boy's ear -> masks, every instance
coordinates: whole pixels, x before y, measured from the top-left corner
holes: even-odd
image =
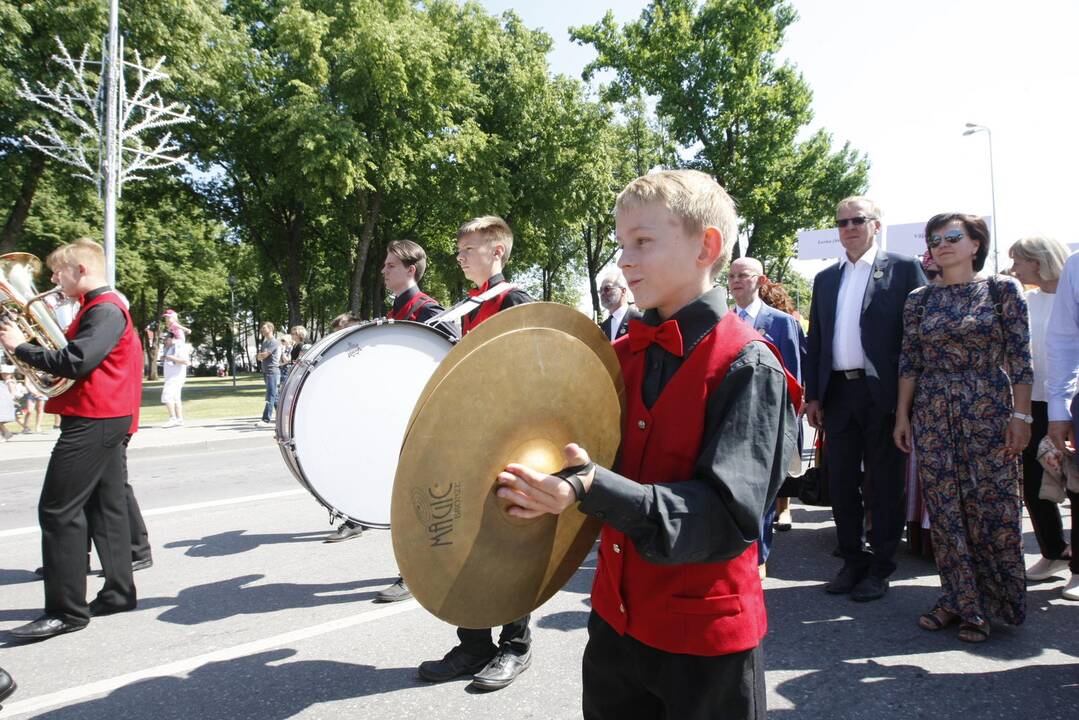
[[[505,255],[505,245],[501,243],[495,243],[493,250],[493,254],[495,258],[501,261]]]
[[[717,228],[711,226],[704,228],[700,252],[697,259],[699,266],[704,267],[711,268],[718,259],[723,251],[725,240]]]

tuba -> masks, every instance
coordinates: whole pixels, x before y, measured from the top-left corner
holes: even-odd
[[[34,286],[34,276],[40,272],[43,264],[37,257],[29,253],[16,252],[0,255],[0,318],[13,321],[30,342],[52,350],[63,348],[67,343],[63,328],[54,310],[55,306],[66,300],[58,288],[38,294]],[[11,355],[10,359],[23,373],[27,382],[38,392],[48,397],[58,396],[70,388],[75,380],[58,377],[31,366]]]

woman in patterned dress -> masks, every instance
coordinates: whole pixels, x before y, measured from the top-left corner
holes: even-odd
[[[1032,380],[1028,311],[1020,286],[1011,277],[978,277],[988,253],[988,232],[985,222],[973,215],[945,214],[934,216],[926,226],[927,245],[942,273],[942,285],[922,287],[911,293],[905,306],[898,403],[894,438],[903,452],[917,451],[919,480],[930,521],[934,553],[943,592],[935,607],[918,619],[919,626],[933,632],[959,621],[959,640],[978,643],[988,639],[991,619],[1017,625],[1025,619],[1025,571],[1022,551],[1019,455],[1029,442]]]

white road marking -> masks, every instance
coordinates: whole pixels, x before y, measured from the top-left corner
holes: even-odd
[[[230,498],[153,509],[142,512],[144,517],[149,517],[196,510],[288,497],[303,494],[307,491],[302,488],[297,489]],[[0,531],[0,538],[11,537],[28,534],[35,534],[39,532],[39,526],[31,526]]]
[[[408,600],[357,615],[331,621],[177,661],[99,681],[93,682],[31,699],[4,705],[3,718],[42,710],[52,707],[71,704],[99,695],[105,694],[134,683],[151,678],[186,674],[206,664],[231,660],[308,639],[320,635],[343,630],[412,610],[420,607],[415,600]]]

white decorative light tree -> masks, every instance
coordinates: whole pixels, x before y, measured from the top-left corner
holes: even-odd
[[[17,95],[60,115],[75,131],[75,137],[69,141],[46,117],[42,128],[22,138],[28,145],[61,162],[77,168],[75,176],[94,182],[105,205],[103,233],[109,285],[115,285],[116,208],[123,183],[145,179],[143,173],[182,163],[187,154],[177,154],[180,147],[168,130],[148,145],[140,136],[144,133],[193,120],[185,106],[175,102],[165,103],[160,94],[149,89],[150,84],[168,77],[161,69],[165,58],[160,58],[150,67],[144,66],[138,51],[134,51],[135,62],[124,62],[122,41],[118,29],[118,0],[110,0],[109,33],[102,39],[102,61],[88,60],[89,46],[85,46],[78,60],[73,59],[64,44],[57,38],[61,55],[52,58],[70,73],[71,79],[62,79],[51,89],[38,81],[36,93],[23,79]],[[136,73],[136,89],[130,96],[126,91],[126,70]],[[87,66],[99,66],[101,70],[96,81]]]

